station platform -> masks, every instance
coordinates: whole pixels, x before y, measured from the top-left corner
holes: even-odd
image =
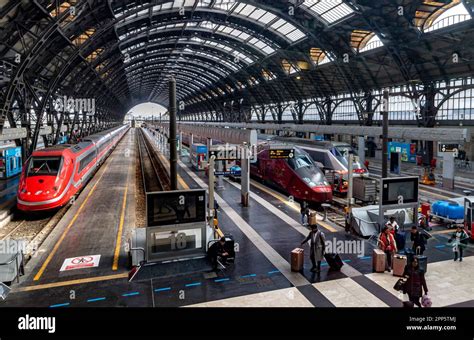
[[[304,271],[295,273],[290,270],[290,253],[309,233],[308,229],[300,224],[299,205],[292,202],[282,193],[252,180],[249,207],[241,207],[240,184],[224,179],[221,187],[216,187],[216,198],[220,207],[218,214],[219,225],[223,233],[233,235],[237,245],[236,262],[217,272],[192,272],[173,276],[150,278],[128,282],[124,248],[118,247],[117,236],[124,244],[128,232],[134,225],[134,166],[134,131],[132,128],[105,163],[50,237],[40,250],[40,255],[29,263],[27,270],[29,274],[12,292],[6,301],[0,302],[0,306],[45,307],[104,307],[108,306],[139,307],[401,307],[401,296],[391,288],[398,278],[389,273],[372,273],[372,251],[374,246],[366,240],[346,233],[341,227],[320,217],[320,226],[327,239],[337,247],[344,264],[341,271],[331,271],[323,261],[321,274],[311,273],[308,246],[304,246],[305,252]],[[425,252],[429,262],[426,278],[433,306],[474,306],[474,292],[469,277],[474,268],[473,247],[466,249],[464,262],[454,262],[452,251],[447,242],[452,230],[435,229]],[[188,157],[183,157],[179,162],[179,182],[181,188],[207,188],[207,178],[204,173],[192,170]],[[99,267],[60,272],[65,258],[101,255]],[[130,157],[123,157],[126,150],[130,150]]]

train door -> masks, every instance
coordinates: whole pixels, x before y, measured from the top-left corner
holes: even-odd
[[[473,228],[474,221],[473,216],[473,209],[474,207],[473,202],[474,198],[468,197],[466,197],[464,203],[464,226],[469,235],[470,235],[471,239],[474,239]]]

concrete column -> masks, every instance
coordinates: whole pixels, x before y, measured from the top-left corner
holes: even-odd
[[[361,163],[364,164],[365,160],[365,137],[363,136],[359,136],[358,139],[358,155]]]
[[[246,149],[242,152],[243,156],[241,160],[241,202],[244,207],[248,207],[249,206],[249,202],[250,180],[250,164],[249,160],[247,156],[247,150],[245,145],[244,149]]]
[[[217,177],[217,189],[221,189],[224,187],[223,184],[223,176],[221,175]],[[216,169],[218,172],[222,172],[224,169],[224,162],[226,161],[218,161],[216,165]]]
[[[193,134],[190,135],[189,143],[190,145],[189,144],[190,149],[191,147],[194,142],[193,141],[193,136],[194,138]]]
[[[212,222],[214,215],[215,217],[214,204],[214,179],[215,181],[214,174],[215,160],[215,156],[211,156],[209,162],[209,170],[208,168],[209,177],[208,175],[209,181],[208,185],[209,195],[209,206],[208,210],[209,212],[208,216],[210,221],[209,222],[211,226],[214,225],[210,222]]]
[[[454,189],[454,174],[455,168],[454,157],[454,153],[452,152],[444,152],[443,155],[443,188],[450,189]]]

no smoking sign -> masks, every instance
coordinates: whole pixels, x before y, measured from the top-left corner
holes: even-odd
[[[61,271],[66,271],[78,269],[92,268],[97,267],[99,266],[100,258],[101,255],[90,255],[86,256],[80,256],[78,257],[65,259],[65,260],[60,270]]]

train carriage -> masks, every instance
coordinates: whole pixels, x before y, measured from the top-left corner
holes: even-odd
[[[123,126],[86,137],[79,143],[75,145],[63,144],[35,151],[26,162],[20,180],[17,196],[17,208],[24,211],[43,211],[62,207],[69,202],[92,176],[98,168],[105,160],[123,136],[128,130],[129,126]]]

